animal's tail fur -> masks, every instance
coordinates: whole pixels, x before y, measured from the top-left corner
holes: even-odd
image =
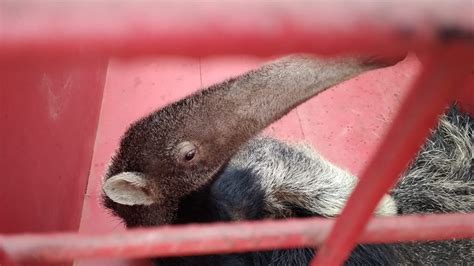
[[[431,213],[474,212],[474,183],[473,174],[474,168],[473,164],[474,158],[474,120],[467,114],[460,111],[456,106],[452,106],[441,118],[438,125],[422,148],[418,155],[392,192],[394,198],[401,214]]]
[[[467,114],[460,111],[456,106],[452,106],[441,118],[437,127],[432,133],[413,162],[392,191],[392,197],[396,200],[399,214],[417,214],[463,212],[474,212],[474,168],[473,164],[474,148],[474,119]],[[465,239],[467,240],[412,243],[403,244],[393,246],[404,264],[455,265],[469,265],[474,263],[474,239]]]
[[[324,160],[310,149],[299,146],[292,146],[279,141],[267,138],[257,138],[252,140],[235,156],[214,187],[214,194],[221,210],[225,210],[231,220],[236,219],[259,219],[267,217],[281,218],[288,216],[311,216],[315,215],[330,216],[337,214],[355,185],[355,177]],[[446,114],[441,117],[438,125],[391,193],[400,214],[446,213],[453,212],[472,212],[474,208],[473,157],[473,142],[474,120],[467,114],[461,112],[456,106],[452,106]],[[420,263],[437,264],[463,264],[474,261],[473,240],[381,245],[359,245],[346,263],[350,265],[367,265]],[[258,253],[253,253],[251,257],[254,265],[305,265],[312,258],[312,249],[301,249]],[[381,203],[382,210],[387,209],[385,205]]]

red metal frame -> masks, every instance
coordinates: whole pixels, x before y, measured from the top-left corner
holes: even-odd
[[[138,258],[154,256],[170,256],[208,254],[230,252],[239,252],[280,248],[291,248],[307,246],[319,246],[329,233],[334,223],[334,219],[311,218],[309,219],[292,219],[284,221],[243,222],[239,223],[219,223],[206,225],[167,226],[151,229],[141,229],[129,230],[125,232],[102,235],[83,235],[72,233],[37,234],[6,236],[0,237],[0,243],[4,251],[9,258],[18,262],[30,262],[34,261],[51,262],[63,262],[78,259],[103,258]],[[454,238],[474,238],[473,214],[450,214],[444,215],[389,217],[375,218],[371,220],[359,238],[360,243],[381,243],[398,242],[412,240],[440,240]]]
[[[367,0],[340,1],[336,0],[303,1],[299,0],[267,1],[252,1],[248,0],[200,3],[196,1],[120,1],[102,0],[91,2],[74,0],[64,1],[5,0],[0,3],[0,57],[15,57],[73,55],[87,56],[104,55],[134,56],[152,54],[173,54],[187,56],[200,56],[241,53],[268,56],[287,53],[306,52],[331,55],[350,52],[361,52],[372,53],[376,51],[394,52],[416,49],[426,50],[462,31],[472,31],[474,27],[470,0],[435,0],[428,3],[422,0],[406,1],[402,4],[396,0],[373,1]]]
[[[231,2],[221,4],[175,3],[135,3],[131,6],[118,4],[114,1],[98,1],[93,4],[73,1],[61,4],[44,1],[4,1],[0,3],[0,58],[7,60],[43,56],[59,58],[67,56],[134,56],[161,53],[191,56],[236,53],[250,53],[263,56],[296,52],[311,52],[328,55],[350,52],[379,52],[387,54],[408,50],[425,51],[428,56],[422,73],[405,100],[388,134],[361,179],[342,214],[336,221],[314,219],[176,227],[142,230],[103,236],[83,236],[75,234],[53,234],[14,236],[0,236],[0,259],[16,261],[32,260],[49,261],[68,261],[79,258],[102,257],[136,257],[182,255],[319,245],[323,243],[312,265],[337,265],[342,263],[357,242],[379,242],[474,237],[473,214],[458,214],[417,217],[369,218],[378,201],[391,186],[418,149],[444,106],[455,96],[455,88],[462,87],[465,78],[472,72],[474,64],[474,46],[472,42],[474,23],[470,1],[412,1],[401,4],[395,0],[379,2],[353,0],[309,3],[305,1],[284,1],[277,4],[264,1],[254,1],[241,5]]]

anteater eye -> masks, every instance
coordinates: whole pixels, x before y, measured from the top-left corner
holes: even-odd
[[[197,150],[196,146],[192,143],[188,141],[184,141],[180,143],[177,146],[178,159],[183,162],[189,162],[193,160],[196,156]]]
[[[189,151],[185,156],[184,159],[188,161],[191,161],[194,157],[196,152],[194,151],[196,150],[191,150],[193,151]]]

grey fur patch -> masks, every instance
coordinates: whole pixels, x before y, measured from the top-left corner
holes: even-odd
[[[392,191],[392,195],[398,203],[401,214],[428,213],[474,212],[474,184],[473,173],[474,139],[473,135],[474,127],[474,120],[467,115],[462,115],[453,106],[447,113],[441,117],[437,128],[432,132],[431,136],[424,145],[412,164],[400,180],[396,188]]]
[[[295,216],[294,209],[303,210],[309,214],[330,217],[340,214],[349,196],[352,192],[358,179],[346,171],[334,165],[313,151],[310,146],[303,144],[287,144],[281,141],[266,137],[256,137],[248,142],[232,159],[224,172],[214,186],[213,193],[221,193],[226,190],[222,183],[239,181],[227,181],[228,178],[244,180],[249,185],[253,186],[252,190],[257,190],[263,193],[264,205],[262,210],[272,218],[282,218]],[[381,215],[395,215],[397,211],[395,203],[388,194],[382,200],[375,214]],[[250,209],[251,206],[245,206],[246,201],[239,198],[240,199],[226,205],[235,209],[229,212],[237,212],[241,209]],[[245,175],[235,176],[236,171],[245,172]],[[249,194],[247,198],[253,198]],[[223,194],[220,198],[224,198]]]

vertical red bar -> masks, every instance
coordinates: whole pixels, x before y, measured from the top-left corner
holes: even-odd
[[[98,124],[107,69],[107,59],[102,57],[83,59],[79,57],[72,57],[67,59],[23,58],[13,61],[0,59],[0,124],[2,129],[0,133],[0,168],[2,172],[0,179],[0,233],[42,232],[75,230],[79,228],[84,197]]]
[[[318,251],[317,256],[311,265],[341,265],[349,255],[370,218],[376,206],[385,193],[393,186],[400,174],[406,167],[424,141],[430,130],[435,124],[439,115],[456,94],[456,89],[462,87],[462,81],[472,67],[472,53],[467,50],[452,50],[439,51],[432,57],[427,60],[420,76],[416,81],[411,91],[404,102],[383,142],[367,167],[341,215],[336,222],[324,244]],[[465,60],[463,65],[459,65],[461,57]]]

